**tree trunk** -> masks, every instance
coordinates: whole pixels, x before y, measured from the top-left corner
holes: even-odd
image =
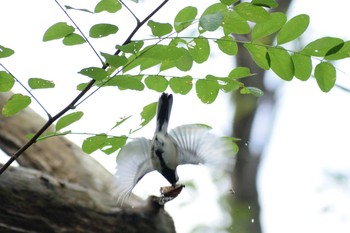
[[[240,43],[239,48],[236,58],[236,62],[237,66],[249,67],[252,73],[257,75],[243,80],[245,86],[251,86],[259,88],[264,92],[264,96],[260,98],[250,95],[242,95],[236,92],[234,94],[234,100],[235,112],[233,126],[233,136],[242,139],[237,142],[240,151],[236,154],[237,158],[233,175],[233,179],[234,195],[232,207],[232,213],[233,223],[231,228],[233,232],[240,233],[262,233],[260,221],[260,207],[258,199],[257,182],[257,173],[263,148],[258,148],[261,150],[254,154],[250,147],[250,142],[252,135],[253,124],[256,119],[256,114],[258,109],[262,104],[269,109],[273,109],[275,104],[274,95],[274,90],[265,89],[264,81],[265,71],[256,65],[247,51]],[[278,8],[272,10],[280,12],[286,12],[292,0],[280,0]],[[271,45],[275,38],[275,34],[264,39],[264,44]],[[264,119],[269,119],[263,124],[271,125],[273,116],[272,114]],[[269,135],[257,135],[267,141]]]
[[[83,154],[80,148],[63,137],[55,137],[33,144],[25,153],[19,157],[18,162],[22,167],[11,167],[0,176],[0,232],[130,232],[175,232],[174,224],[171,218],[164,210],[163,206],[159,205],[156,198],[151,198],[147,201],[141,201],[135,197],[131,198],[133,207],[116,208],[114,197],[114,177],[101,165],[91,157]],[[3,151],[10,156],[27,141],[25,135],[36,132],[46,121],[29,109],[25,109],[14,117],[6,118],[0,115],[0,146]],[[10,94],[0,94],[0,107],[2,107]]]

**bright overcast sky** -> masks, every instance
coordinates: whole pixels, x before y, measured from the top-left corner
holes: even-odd
[[[314,80],[303,82],[295,80],[281,87],[275,125],[270,143],[266,151],[259,177],[259,187],[263,209],[262,216],[264,232],[271,233],[348,232],[350,228],[350,211],[349,156],[349,143],[347,137],[350,127],[347,121],[350,117],[347,105],[350,94],[336,89],[327,94],[321,93]],[[29,1],[13,0],[0,2],[2,12],[0,16],[1,30],[0,44],[15,50],[15,55],[2,61],[21,81],[34,76],[54,80],[57,86],[54,90],[43,90],[35,93],[46,108],[54,114],[76,96],[75,85],[87,80],[76,74],[80,69],[90,66],[100,66],[99,62],[89,48],[83,46],[65,47],[58,41],[41,43],[42,36],[47,28],[58,21],[68,21],[53,1]],[[85,112],[83,120],[71,129],[78,132],[92,132],[97,133],[108,130],[120,117],[134,114],[133,120],[134,126],[140,123],[138,114],[144,105],[157,100],[159,94],[152,92],[138,92],[130,91],[118,93],[113,89],[98,92],[78,108]],[[185,190],[174,203],[169,203],[169,210],[174,217],[179,233],[187,233],[191,225],[187,218],[183,219],[184,213],[195,216],[201,216],[196,220],[210,224],[220,224],[220,209],[208,200],[217,194],[213,185],[208,182],[210,175],[203,170],[203,177],[192,177],[192,172],[185,169],[180,173],[180,179],[195,179],[198,184],[198,191]],[[290,12],[289,18],[297,14],[304,13],[311,15],[311,25],[302,42],[307,42],[321,36],[335,36],[349,39],[350,35],[346,27],[349,20],[348,7],[342,0],[295,0]],[[231,124],[232,109],[229,108],[228,95],[221,95],[218,101],[211,105],[202,105],[192,92],[191,97],[175,95],[170,128],[185,123],[203,123],[213,126],[217,134],[230,134],[226,126]],[[175,5],[185,4],[205,6],[204,1],[171,1],[162,13],[156,15],[156,19],[173,18],[171,14],[176,14]],[[224,76],[231,68],[231,61],[227,59],[211,59],[211,66],[215,72],[221,72]],[[103,52],[111,52],[115,43],[108,44],[103,40],[93,40],[94,45]],[[94,156],[105,163],[108,169],[114,171],[114,158],[99,154]],[[89,21],[82,13],[76,13],[75,18],[84,30],[88,29]],[[348,75],[339,79],[350,86],[348,65],[343,63],[336,66]],[[130,27],[120,27],[120,31],[110,39],[122,42],[122,34],[130,32]],[[137,190],[145,195],[157,191],[164,181],[159,178],[151,177],[146,179],[159,179],[156,187],[151,188],[146,184],[152,191]],[[152,137],[154,122],[139,134],[143,136]],[[207,219],[201,211],[204,205],[213,212]],[[335,175],[344,174],[346,179],[335,179]],[[75,1],[67,1],[63,3],[74,6]],[[70,137],[80,143],[82,138]],[[177,203],[186,207],[172,207]],[[53,93],[52,98],[47,98],[47,93]],[[36,105],[31,107],[40,110]],[[120,21],[115,20],[119,27]],[[130,2],[133,7],[138,6]],[[148,12],[143,10],[144,16]],[[106,106],[111,109],[105,111]],[[198,73],[203,71],[197,68]],[[192,203],[195,207],[189,208]],[[82,5],[77,7],[90,7]]]

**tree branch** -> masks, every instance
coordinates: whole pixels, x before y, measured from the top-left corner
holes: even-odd
[[[94,84],[96,80],[91,80],[88,84],[67,106],[54,116],[47,121],[34,135],[32,138],[14,153],[12,155],[8,161],[0,168],[0,175],[3,174],[6,169],[21,155],[30,147],[34,144],[37,140],[53,123],[67,112],[75,107],[77,102],[89,91]],[[144,20],[137,24],[135,28],[128,37],[122,45],[129,44],[133,37],[140,28],[155,14],[170,0],[165,0],[148,15]],[[105,63],[102,68],[104,69],[108,68],[109,64]],[[119,54],[121,50],[117,50],[114,54]],[[85,98],[83,101],[87,99]]]
[[[168,214],[164,211],[163,206],[158,205],[153,199],[149,199],[147,205],[139,206],[133,208],[119,209],[113,207],[113,198],[108,195],[88,189],[76,184],[58,180],[46,174],[26,168],[20,167],[10,167],[5,174],[0,177],[0,232],[45,232],[67,233],[72,232],[77,233],[82,232],[86,233],[107,232],[121,232],[125,233],[138,232],[148,233],[152,232],[167,233],[171,233],[175,232],[173,221]]]

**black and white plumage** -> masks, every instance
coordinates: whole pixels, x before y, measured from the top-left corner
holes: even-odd
[[[173,98],[171,94],[162,93],[158,103],[157,124],[155,134],[152,140],[144,138],[138,138],[126,144],[121,150],[117,158],[116,184],[117,188],[118,204],[123,203],[137,183],[145,174],[154,170],[159,171],[168,181],[174,188],[179,180],[176,169],[178,165],[187,164],[204,164],[220,166],[220,169],[228,165],[229,158],[228,154],[232,153],[232,149],[229,143],[225,140],[214,135],[207,127],[196,125],[185,125],[174,128],[168,134],[167,130],[172,106]]]

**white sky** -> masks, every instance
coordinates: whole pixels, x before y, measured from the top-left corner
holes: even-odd
[[[277,113],[274,125],[272,137],[261,166],[259,181],[260,198],[262,202],[262,220],[264,232],[270,233],[315,232],[331,232],[344,233],[350,230],[350,199],[349,164],[350,160],[349,153],[350,146],[347,135],[350,130],[348,122],[350,112],[347,106],[350,94],[336,88],[327,94],[319,91],[315,80],[312,79],[306,83],[296,80],[286,84],[279,92]],[[291,8],[290,16],[301,13],[306,13],[310,15],[311,23],[307,33],[303,38],[304,42],[309,42],[318,37],[327,36],[340,37],[348,41],[350,35],[346,29],[346,23],[349,19],[348,9],[349,5],[343,1],[302,1],[294,1],[295,7]],[[349,77],[350,72],[347,60],[336,65],[336,67],[345,72],[346,76],[338,72],[338,81],[349,87]],[[346,176],[340,179],[339,175]]]
[[[272,138],[266,151],[259,175],[259,188],[263,208],[262,221],[265,233],[312,232],[347,232],[350,228],[349,201],[350,187],[349,179],[341,182],[334,179],[329,174],[340,172],[349,178],[349,144],[346,137],[350,127],[347,123],[350,113],[347,109],[348,94],[336,89],[327,94],[321,93],[314,80],[303,83],[296,80],[281,87]],[[23,81],[31,77],[39,77],[54,80],[57,86],[54,90],[43,90],[33,92],[53,115],[76,96],[75,85],[87,80],[76,73],[81,69],[90,66],[100,66],[99,62],[87,46],[65,47],[58,41],[41,43],[42,36],[47,28],[58,21],[68,21],[53,1],[33,1],[13,0],[0,2],[0,9],[5,9],[0,16],[0,44],[15,49],[16,55],[0,61],[18,78]],[[79,132],[92,132],[97,133],[108,130],[122,116],[135,114],[128,127],[139,125],[139,113],[144,105],[157,100],[159,94],[150,91],[142,92],[127,91],[121,92],[111,88],[98,92],[78,108],[86,113],[81,121],[70,129]],[[206,170],[201,177],[193,177],[193,169],[182,168],[179,172],[181,180],[195,180],[198,190],[185,189],[178,198],[166,207],[174,217],[179,233],[186,233],[192,228],[187,216],[201,216],[195,219],[209,225],[225,224],[220,222],[220,210],[213,199],[216,189],[208,180],[210,176]],[[302,38],[305,42],[323,36],[338,36],[348,40],[346,26],[349,16],[347,11],[348,7],[343,1],[310,0],[306,1],[296,0],[288,18],[300,13],[305,13],[311,15],[311,24],[306,37]],[[220,95],[218,101],[211,105],[201,104],[192,91],[191,96],[175,96],[170,128],[185,123],[205,123],[213,126],[217,134],[229,134],[232,112],[229,106],[229,95]],[[111,52],[116,41],[122,42],[131,27],[121,27],[117,35],[101,40],[91,40],[98,51]],[[194,5],[207,6],[202,1],[170,1],[170,4],[154,20],[168,18],[171,22],[176,12],[176,5]],[[210,64],[212,74],[226,75],[232,67],[230,59],[213,57]],[[144,182],[147,189],[138,188],[137,192],[144,195],[157,192],[160,185],[168,185],[158,176],[148,176]],[[85,32],[92,24],[90,14],[76,13],[72,15]],[[113,156],[93,155],[106,164],[107,168],[112,171],[115,166]],[[99,22],[107,22],[113,20],[120,26],[120,19],[105,13],[99,16]],[[154,122],[138,134],[151,138],[154,129]],[[336,66],[349,74],[347,61]],[[78,7],[90,8],[85,5],[77,6],[75,2],[67,1],[63,3]],[[205,74],[206,70],[195,68],[196,75]],[[69,137],[80,143],[84,137]],[[203,207],[210,210],[210,214],[202,214]],[[338,77],[344,83],[348,82],[347,77]],[[147,180],[151,180],[156,186],[151,188]],[[137,10],[138,5],[130,3]],[[155,1],[147,1],[149,6]],[[149,12],[143,10],[144,17]],[[143,31],[148,37],[149,31]],[[40,110],[37,106],[33,105],[35,109]],[[205,170],[201,167],[196,170]],[[52,96],[47,98],[49,92]]]

